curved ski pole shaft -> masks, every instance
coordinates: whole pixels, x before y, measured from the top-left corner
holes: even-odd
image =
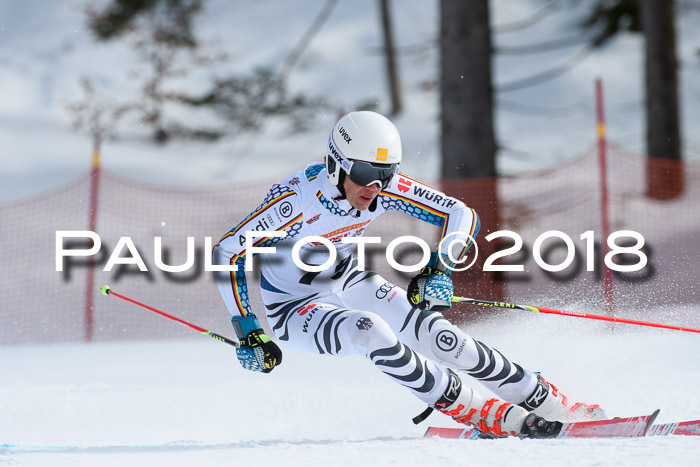
[[[463,302],[481,306],[520,310],[582,318],[606,321],[629,324],[667,329],[688,332],[700,333],[700,329],[696,329],[670,325],[642,321],[606,316],[577,312],[549,309],[548,308],[520,305],[504,302],[489,301],[456,296],[452,298],[452,302]]]
[[[157,309],[112,291],[109,286],[106,285],[102,287],[101,291],[103,295],[111,295],[141,307],[184,325],[201,333],[209,336],[217,340],[233,346],[238,347],[239,343],[201,327]]]

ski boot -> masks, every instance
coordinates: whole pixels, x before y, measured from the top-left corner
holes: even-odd
[[[473,426],[481,432],[484,436],[497,438],[509,436],[522,436],[524,425],[529,413],[526,409],[505,401],[496,398],[486,399],[472,389],[462,384],[461,380],[453,371],[449,370],[449,380],[447,389],[433,407],[443,413],[451,417],[459,423]]]
[[[538,378],[537,384],[532,394],[523,402],[518,405],[523,408],[536,414],[548,420],[554,420],[564,422],[577,422],[584,421],[605,420],[610,418],[605,410],[598,405],[591,405],[580,402],[569,404],[568,398],[564,395],[553,385],[545,380],[541,375],[537,374]]]

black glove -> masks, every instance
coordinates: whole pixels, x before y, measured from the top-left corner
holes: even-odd
[[[253,371],[268,373],[282,362],[282,352],[275,342],[270,339],[264,332],[254,314],[250,314],[245,317],[235,315],[232,319],[232,323],[239,340],[240,344],[236,349],[237,356],[243,368]]]

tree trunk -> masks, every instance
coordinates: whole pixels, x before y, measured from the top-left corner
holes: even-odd
[[[450,179],[492,177],[496,175],[495,161],[496,147],[493,123],[493,98],[491,60],[492,52],[489,17],[489,0],[441,0],[441,33],[440,41],[441,63],[440,67],[441,109],[442,178]]]
[[[490,31],[489,0],[441,0],[440,52],[441,56],[440,74],[441,136],[442,163],[441,168],[442,188],[448,194],[463,201],[475,210],[481,219],[481,232],[478,238],[479,253],[475,265],[466,272],[455,272],[452,277],[457,295],[489,297],[497,301],[503,300],[504,285],[494,273],[486,273],[482,271],[484,260],[494,252],[495,246],[483,240],[484,234],[498,230],[499,214],[495,160],[496,146],[493,122],[493,96],[491,64],[492,49]],[[457,314],[454,319],[463,318],[464,314]],[[468,317],[474,317],[476,312],[469,312]],[[473,258],[474,251],[469,251],[469,258]],[[483,180],[466,180],[478,178]]]
[[[400,87],[400,82],[397,69],[395,51],[390,13],[389,0],[380,0],[382,31],[384,42],[385,57],[386,61],[388,82],[391,98],[391,115],[396,115],[402,111],[402,101]]]
[[[645,51],[646,81],[646,106],[647,110],[646,121],[647,153],[650,158],[647,165],[647,196],[657,199],[671,199],[683,192],[683,171],[680,163],[681,153],[680,118],[678,91],[677,59],[675,33],[674,0],[642,0],[642,22],[646,43]]]

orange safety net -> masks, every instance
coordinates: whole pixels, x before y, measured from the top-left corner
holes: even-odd
[[[212,237],[213,243],[259,205],[273,181],[194,189],[156,186],[133,182],[101,169],[95,227],[103,245],[91,268],[87,257],[65,258],[62,272],[56,272],[56,232],[88,230],[90,223],[90,173],[60,188],[25,199],[0,204],[0,281],[0,344],[188,337],[196,332],[116,298],[102,296],[98,289],[106,283],[122,294],[224,335],[232,335],[227,313],[210,272],[204,271],[204,237]],[[602,273],[601,221],[600,164],[594,147],[565,164],[532,174],[488,180],[442,181],[441,188],[475,208],[482,218],[482,229],[478,237],[479,254],[474,268],[465,273],[454,273],[457,295],[556,308],[584,302],[603,312]],[[642,271],[613,274],[616,309],[647,309],[662,305],[697,304],[700,266],[700,164],[653,161],[609,145],[607,163],[609,189],[608,206],[611,231],[632,230],[643,235],[649,263]],[[554,229],[570,237],[575,247],[574,262],[561,272],[546,272],[534,260],[537,238]],[[384,244],[401,235],[415,235],[434,243],[439,229],[399,213],[390,213],[376,221],[364,235],[381,236]],[[131,237],[149,272],[143,272],[133,265],[116,265],[110,273],[102,270],[121,237]],[[514,240],[505,237],[487,243],[485,236],[498,230],[510,230],[522,239],[522,247],[493,263],[523,265],[523,272],[485,272],[481,270],[489,257],[503,255]],[[196,257],[194,266],[183,273],[165,273],[155,266],[154,237],[161,237],[164,264],[181,265],[187,260],[187,237],[195,237]],[[368,265],[403,287],[410,275],[390,270],[381,248],[369,249]],[[560,264],[568,254],[565,241],[551,237],[539,246],[539,256],[549,264]],[[253,310],[264,315],[257,288],[257,276],[248,274]],[[595,271],[586,271],[588,242],[579,237],[591,230]],[[66,239],[63,247],[89,248],[89,241]],[[617,256],[615,262],[634,263],[639,259],[632,253]],[[401,263],[414,265],[416,256],[408,250]],[[94,290],[86,291],[90,269],[94,273]],[[91,293],[92,309],[85,308]],[[121,257],[132,257],[124,247]]]

